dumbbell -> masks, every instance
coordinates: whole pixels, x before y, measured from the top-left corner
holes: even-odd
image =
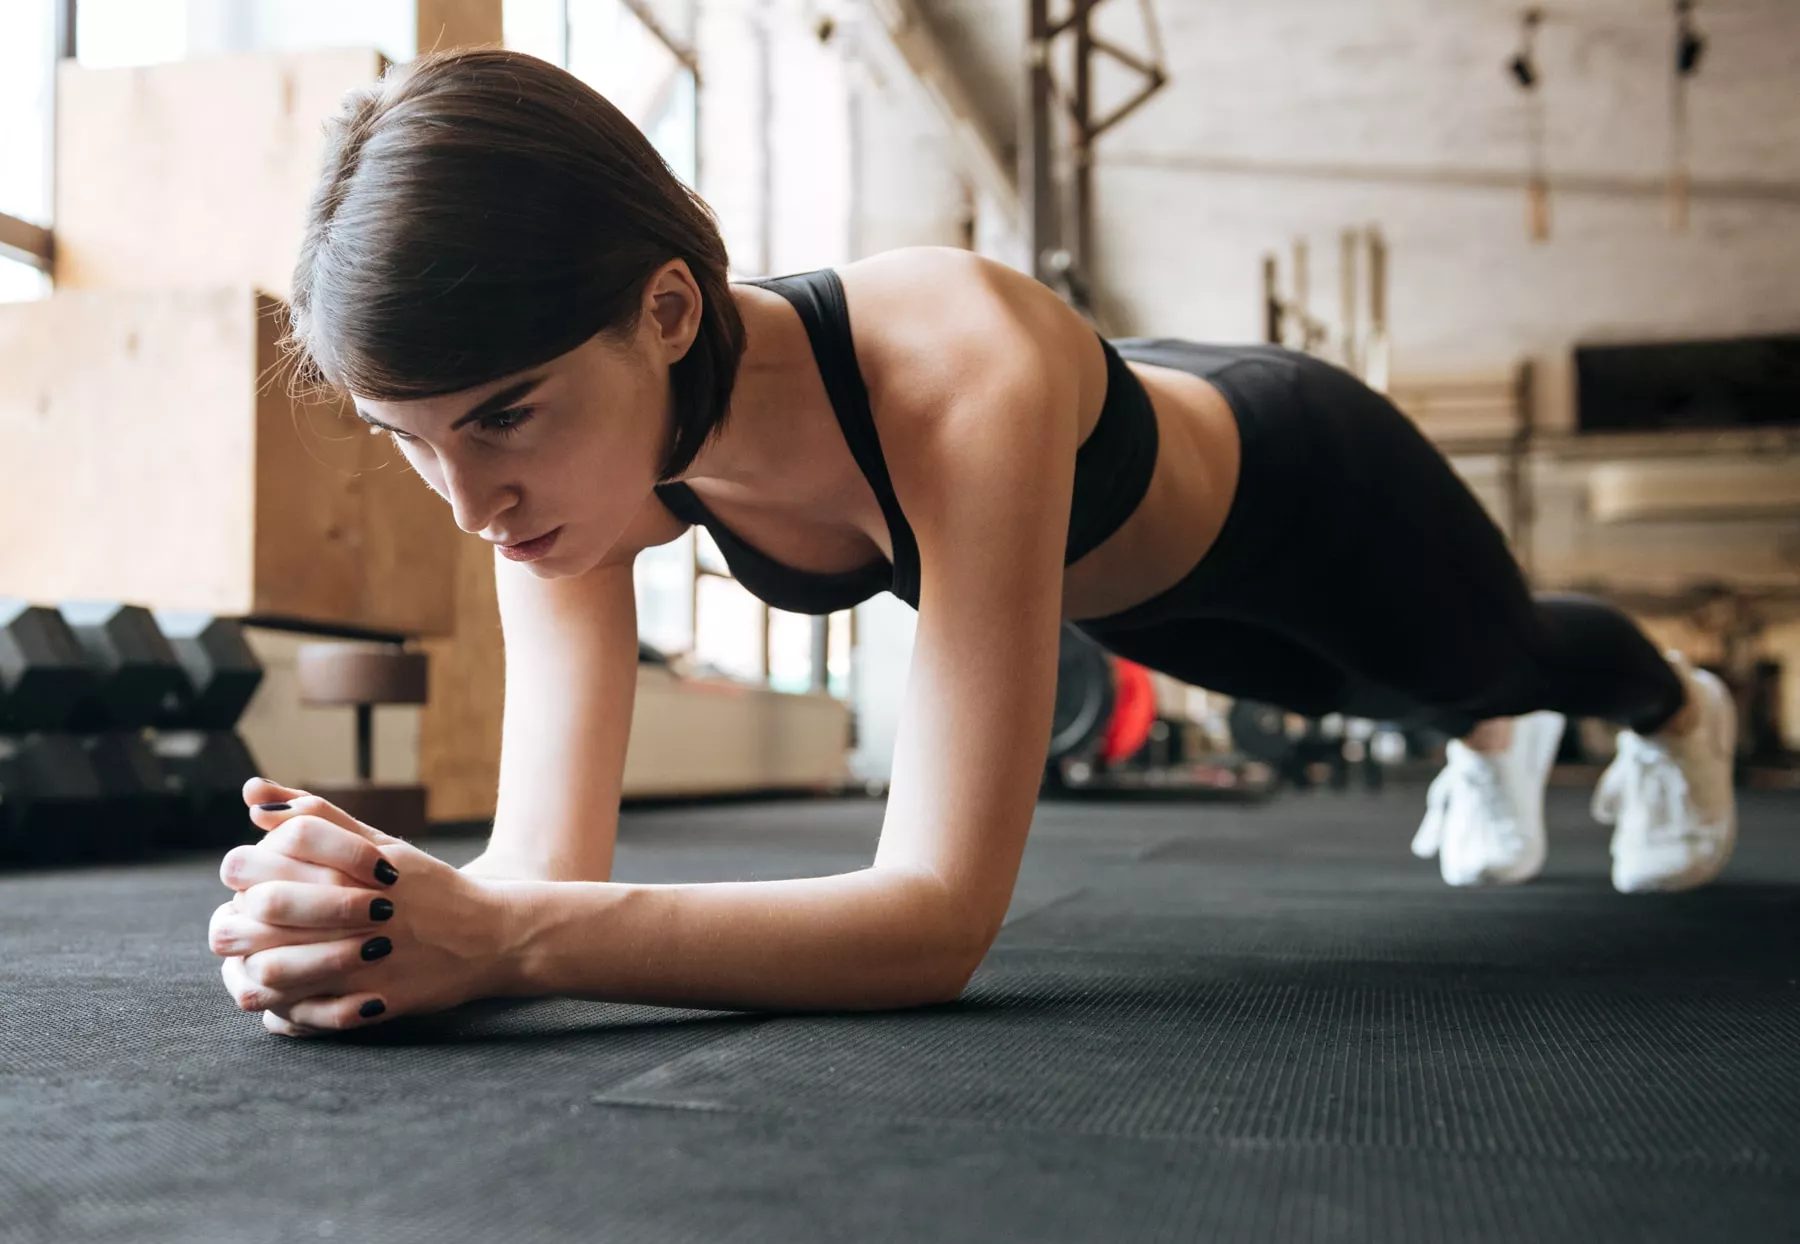
[[[379,783],[373,779],[373,718],[375,706],[386,704],[422,705],[427,702],[428,660],[426,653],[384,644],[310,644],[300,647],[296,666],[302,704],[315,707],[354,707],[356,725],[356,781],[349,783],[309,783],[308,789],[362,821],[395,836],[410,838],[423,833],[428,825],[426,788],[417,783]]]
[[[81,646],[58,611],[12,598],[0,598],[0,733],[13,734],[62,730],[69,726],[83,702],[92,695],[95,681]]]
[[[96,684],[75,712],[71,728],[85,733],[81,741],[100,777],[106,815],[133,829],[122,846],[133,848],[180,839],[183,800],[143,731],[184,710],[193,697],[192,683],[174,648],[148,608],[116,602],[65,602],[59,610],[82,649]]]
[[[0,858],[11,864],[63,864],[113,855],[119,824],[101,813],[103,794],[99,773],[75,735],[50,733],[0,736]]]
[[[203,614],[153,615],[142,607],[108,602],[78,602],[56,609],[0,600],[0,730],[7,732],[0,760],[0,857],[42,862],[132,855],[152,845],[213,846],[255,839],[240,798],[242,785],[258,771],[253,757],[233,729],[263,675],[236,622]],[[159,728],[153,740],[144,735],[150,725]]]
[[[115,853],[129,838],[131,823],[109,815],[104,780],[82,738],[63,732],[95,690],[96,681],[78,641],[59,611],[14,599],[0,600],[0,857],[12,862],[63,863]]]
[[[139,730],[156,725],[187,710],[193,686],[173,646],[148,608],[114,602],[72,602],[62,604],[59,611],[76,641],[94,681],[90,691],[77,706],[68,727],[79,732]]]
[[[157,718],[153,751],[168,775],[170,789],[180,797],[183,813],[163,836],[167,846],[213,848],[255,841],[261,834],[249,823],[241,787],[259,771],[255,758],[235,727],[263,679],[264,670],[236,620],[204,613],[160,610],[153,616],[183,672],[184,690]]]

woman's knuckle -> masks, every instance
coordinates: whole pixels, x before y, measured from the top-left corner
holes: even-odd
[[[248,846],[238,846],[226,854],[221,863],[220,872],[221,879],[225,884],[234,886],[238,882],[245,880],[249,874],[249,867],[253,857],[250,853],[255,848]]]

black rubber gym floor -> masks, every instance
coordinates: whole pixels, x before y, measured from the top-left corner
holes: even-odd
[[[1551,864],[1536,884],[1504,891],[1453,892],[1405,851],[1424,793],[1416,788],[1381,795],[1286,795],[1263,807],[1067,804],[1041,807],[1008,926],[961,1003],[887,1015],[753,1016],[662,1010],[562,999],[483,1004],[331,1041],[276,1039],[230,1003],[203,938],[207,917],[224,895],[211,857],[0,878],[0,1241],[858,1241],[1771,1240],[1800,1238],[1800,796],[1745,793],[1740,851],[1721,882],[1690,895],[1623,897],[1609,889],[1603,831],[1586,821],[1580,793],[1553,792]],[[880,821],[879,804],[823,801],[628,811],[616,875],[622,880],[743,879],[829,873],[865,865]],[[480,843],[450,839],[433,848],[460,864]]]

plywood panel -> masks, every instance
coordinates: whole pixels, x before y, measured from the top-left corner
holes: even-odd
[[[410,468],[385,437],[372,437],[346,404],[331,396],[296,391],[290,363],[277,346],[287,324],[284,304],[264,294],[256,302],[258,354],[255,614],[271,618],[311,620],[354,619],[363,627],[412,635],[446,635],[454,631],[456,559],[459,536],[448,509]]]
[[[252,553],[253,421],[256,354],[249,289],[219,289],[162,294],[75,293],[0,307],[0,526],[0,591],[45,601],[110,596],[156,605],[243,613],[249,611]]]
[[[824,694],[795,694],[719,681],[678,679],[665,670],[641,666],[623,783],[626,798],[780,789],[838,789],[849,781],[849,708],[844,703]]]
[[[420,779],[430,791],[428,815],[434,821],[489,820],[496,808],[504,687],[504,655],[494,576],[492,546],[478,537],[456,533],[455,635],[425,645],[431,659],[429,698],[420,717]]]
[[[171,292],[79,291],[0,308],[0,528],[0,591],[50,601],[87,597],[415,634],[448,633],[454,621],[452,581],[457,533],[441,501],[331,401],[291,401],[275,348],[283,308],[275,300],[242,287]]]
[[[60,289],[107,287],[151,288],[248,283],[284,297],[288,294],[307,207],[321,166],[323,120],[337,111],[344,91],[378,78],[387,62],[373,48],[338,48],[298,53],[244,53],[141,67],[95,69],[65,60],[58,67],[55,151],[57,168],[55,281]]]

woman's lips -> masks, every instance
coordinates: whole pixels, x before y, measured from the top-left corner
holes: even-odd
[[[499,546],[500,553],[510,560],[524,562],[536,560],[546,555],[555,543],[561,530],[559,527],[541,536],[516,544]]]

